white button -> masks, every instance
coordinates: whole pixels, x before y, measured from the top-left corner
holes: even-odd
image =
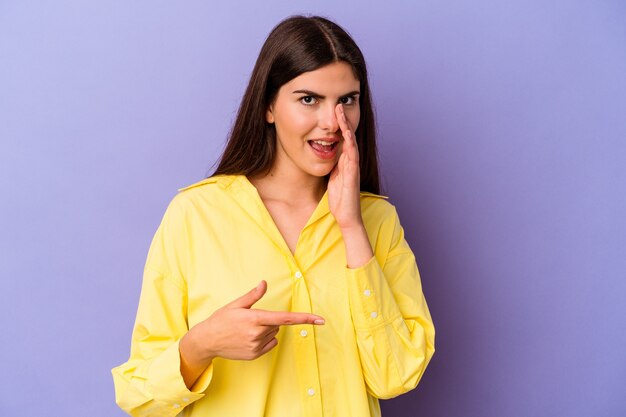
[[[307,330],[302,330],[301,329],[300,334],[302,337],[306,337],[308,334]]]
[[[315,390],[313,388],[309,388],[307,391],[308,395],[311,396],[315,395]]]
[[[378,316],[377,312],[373,312],[370,314],[372,318],[376,318]]]
[[[189,402],[189,398],[185,397],[181,399],[185,402]]]
[[[295,277],[298,278],[302,278],[302,273],[299,271],[298,270],[295,274]]]
[[[371,291],[368,289],[364,291],[364,295],[369,297],[371,295]]]
[[[178,404],[173,404],[173,407],[176,408],[180,408],[180,405]]]

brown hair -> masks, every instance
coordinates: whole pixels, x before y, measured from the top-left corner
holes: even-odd
[[[355,76],[360,82],[360,95],[359,100],[361,119],[355,134],[360,154],[360,168],[361,190],[380,194],[376,141],[375,119],[372,105],[365,60],[361,51],[347,32],[335,23],[325,18],[317,16],[291,16],[281,22],[272,30],[261,49],[244,96],[241,103],[225,149],[214,175],[227,174],[243,174],[249,176],[265,173],[271,168],[276,152],[276,133],[274,124],[267,123],[265,116],[266,111],[275,98],[281,86],[303,73],[312,71],[334,62],[342,61],[351,65]]]

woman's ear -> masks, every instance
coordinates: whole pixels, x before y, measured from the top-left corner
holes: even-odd
[[[272,107],[270,105],[266,111],[266,121],[271,124],[275,123],[274,122],[274,119]]]

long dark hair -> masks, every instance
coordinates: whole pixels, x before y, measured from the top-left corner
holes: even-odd
[[[303,73],[315,70],[331,63],[342,61],[351,65],[355,76],[360,82],[360,120],[358,128],[355,133],[360,155],[360,166],[361,190],[379,194],[380,188],[376,143],[376,129],[365,61],[362,53],[354,41],[347,32],[335,23],[323,17],[315,16],[308,17],[299,15],[289,17],[281,22],[272,30],[261,49],[244,96],[240,105],[235,122],[230,132],[228,142],[214,175],[227,174],[243,174],[248,176],[267,173],[272,166],[276,152],[276,133],[274,124],[267,123],[265,116],[266,111],[275,98],[281,86]]]

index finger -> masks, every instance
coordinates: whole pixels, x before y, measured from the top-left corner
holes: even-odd
[[[345,115],[343,105],[340,103],[336,106],[335,111],[336,111],[340,129],[345,140],[344,147],[348,152],[350,154],[349,148],[354,148],[354,152],[350,152],[352,153],[351,159],[358,160],[358,150],[356,140],[353,132]]]
[[[343,105],[340,103],[336,106],[335,110],[339,126],[343,134],[347,134],[348,131],[352,133],[351,126],[350,128],[349,122],[345,116]]]
[[[264,325],[270,325],[274,326],[279,325],[314,324],[319,325],[325,324],[325,320],[320,316],[314,314],[301,312],[265,311],[267,310],[256,310],[259,324]]]

